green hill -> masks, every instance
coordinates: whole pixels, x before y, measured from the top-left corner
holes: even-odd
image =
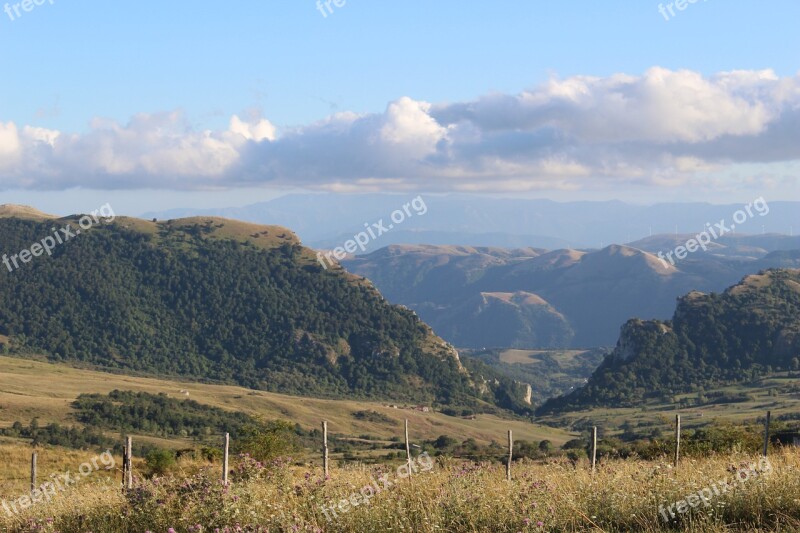
[[[257,389],[322,397],[388,398],[415,402],[490,407],[501,384],[475,382],[459,360],[457,352],[439,338],[409,310],[388,304],[370,284],[337,268],[325,270],[288,229],[206,217],[160,222],[118,217],[111,223],[99,223],[15,269],[0,267],[0,351],[21,354],[45,353],[50,359],[123,372],[185,377],[237,384]],[[13,217],[0,219],[0,241],[4,255],[18,254],[68,224],[78,229],[78,218]]]
[[[756,379],[772,371],[800,370],[800,269],[764,271],[747,277],[721,294],[692,292],[680,299],[671,321],[630,319],[623,327],[616,348],[603,362],[588,381],[587,385],[571,394],[548,401],[538,411],[539,415],[591,407],[628,407],[637,405],[646,400]]]

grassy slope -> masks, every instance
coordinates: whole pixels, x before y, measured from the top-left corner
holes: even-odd
[[[70,403],[81,393],[107,393],[115,389],[168,394],[177,398],[186,397],[178,391],[185,390],[190,392],[189,398],[205,404],[261,416],[267,419],[281,418],[296,422],[307,428],[317,428],[323,419],[328,420],[331,432],[346,435],[368,434],[388,439],[400,435],[403,418],[409,418],[413,439],[430,439],[445,434],[460,438],[474,437],[479,442],[488,443],[493,440],[502,442],[508,429],[513,429],[516,439],[537,440],[548,439],[558,446],[573,437],[566,431],[532,424],[519,420],[506,420],[490,415],[478,415],[476,421],[447,416],[439,413],[426,413],[410,410],[387,407],[379,403],[344,400],[329,400],[306,398],[251,390],[234,386],[213,385],[111,374],[25,359],[0,357],[0,425],[8,426],[17,419],[26,423],[33,417],[40,417],[42,424],[50,422],[69,423]],[[391,418],[395,424],[354,420],[352,413],[361,410],[375,410]]]
[[[29,206],[10,204],[2,204],[0,207],[0,218],[16,218],[41,221],[58,218],[56,216],[44,213],[35,209],[35,208]]]
[[[512,364],[516,363],[523,364],[535,364],[543,362],[538,356],[542,354],[558,354],[559,363],[565,365],[573,361],[575,357],[587,351],[588,350],[535,350],[509,349],[499,353],[500,360],[506,363]]]
[[[25,493],[29,486],[30,480],[30,471],[31,451],[30,447],[17,444],[8,439],[0,439],[0,463],[3,467],[0,477],[0,498],[5,497],[15,498]],[[69,470],[73,472],[79,468],[80,464],[95,457],[98,453],[94,451],[71,450],[60,448],[52,448],[44,450],[40,449],[37,456],[38,478],[43,482],[50,479],[51,474],[62,474]],[[115,456],[113,469],[107,470],[99,470],[93,474],[92,481],[98,483],[112,483],[116,485],[121,481],[121,472],[122,460],[121,456]],[[134,466],[138,467],[142,464],[140,459],[134,458]]]
[[[667,430],[673,425],[674,414],[681,414],[683,427],[689,428],[702,426],[710,423],[714,420],[724,420],[734,422],[754,421],[757,417],[763,417],[769,409],[774,419],[783,414],[796,413],[800,410],[800,394],[793,392],[798,381],[795,374],[783,372],[772,374],[752,383],[732,385],[716,389],[706,389],[704,394],[709,395],[715,392],[723,392],[729,394],[744,393],[751,397],[747,401],[732,403],[704,404],[682,408],[671,403],[651,402],[637,408],[597,408],[571,412],[562,415],[539,417],[540,422],[565,427],[588,424],[606,428],[610,434],[616,433],[623,423],[628,422],[636,426],[650,424],[663,425],[663,429]],[[676,395],[678,399],[688,398],[694,401],[697,397],[697,393]],[[770,395],[770,390],[774,390],[774,395]]]

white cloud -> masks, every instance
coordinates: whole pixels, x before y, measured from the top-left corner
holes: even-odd
[[[429,114],[431,107],[430,103],[414,101],[406,96],[389,105],[383,119],[383,125],[380,130],[380,138],[384,143],[401,147],[412,157],[424,157],[435,152],[437,143],[445,137],[446,129],[439,125]]]
[[[246,139],[258,142],[265,140],[272,141],[276,139],[276,129],[267,119],[259,119],[254,123],[249,123],[242,121],[236,114],[231,118],[229,130],[234,133],[241,135]]]
[[[6,123],[0,122],[0,171],[8,169],[12,169],[19,159],[20,153],[20,140],[16,125],[12,122]]]
[[[180,112],[137,114],[126,124],[100,119],[93,120],[88,132],[77,134],[0,122],[0,188],[60,189],[69,187],[197,189],[259,185],[350,191],[425,189],[447,191],[520,191],[610,187],[628,184],[657,188],[686,185],[695,180],[711,183],[740,164],[787,164],[800,158],[800,76],[781,78],[769,70],[724,72],[707,77],[691,71],[654,67],[639,76],[619,74],[603,78],[584,76],[553,80],[517,95],[491,94],[469,102],[433,104],[404,97],[388,104],[383,114],[336,113],[327,119],[278,132],[273,124],[259,116],[232,116],[226,130],[201,132],[191,127]]]

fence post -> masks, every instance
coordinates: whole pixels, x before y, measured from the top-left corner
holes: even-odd
[[[591,462],[592,474],[594,474],[596,467],[596,462],[597,440],[597,427],[593,425],[592,434],[592,441],[591,458]]]
[[[507,477],[507,481],[511,481],[512,458],[513,456],[513,445],[512,430],[508,430],[508,458],[506,471]]]
[[[767,411],[767,414],[765,424],[764,446],[763,451],[763,457],[767,457],[768,453],[769,439],[769,430],[771,415],[771,411]]]
[[[230,438],[229,433],[225,433],[224,438],[223,464],[223,474],[222,476],[223,484],[227,486],[228,484],[229,457],[229,450]]]
[[[32,493],[36,489],[37,475],[37,452],[33,451],[31,459],[31,476],[30,489]]]
[[[328,434],[328,428],[327,421],[322,421],[323,441],[323,449],[322,447],[324,473],[325,479],[329,479],[329,463],[328,444],[327,440]]]
[[[675,449],[674,466],[677,468],[679,462],[680,454],[681,430],[681,417],[679,413],[676,416],[675,441]]]
[[[132,471],[132,437],[127,435],[126,442],[125,465],[125,485],[126,489],[130,490],[133,486]]]
[[[410,448],[409,431],[408,419],[405,419],[405,443],[407,455],[407,464],[409,477],[412,477],[412,464]]]

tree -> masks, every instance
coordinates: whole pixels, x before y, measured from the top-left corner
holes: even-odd
[[[238,451],[248,454],[256,460],[264,462],[293,453],[298,449],[297,437],[292,423],[284,420],[276,420],[265,424],[249,425],[242,428],[242,434],[238,446]]]
[[[541,452],[547,455],[549,455],[553,450],[553,446],[551,441],[545,439],[540,442],[538,447]]]

